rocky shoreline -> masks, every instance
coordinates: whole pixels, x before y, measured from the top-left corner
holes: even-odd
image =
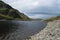
[[[56,21],[48,22],[48,23],[46,27],[42,30],[40,31],[42,32],[38,32],[40,33],[33,35],[35,36],[31,36],[31,39],[28,40],[60,40],[60,20],[54,20]]]
[[[12,33],[1,35],[1,34],[0,35],[1,35],[0,37],[0,40],[60,40],[60,20],[51,21],[47,23],[46,27],[44,29],[38,32],[39,32],[34,34],[34,35],[31,35],[31,32],[28,29],[25,28],[25,30],[23,30],[23,28],[21,29],[19,28],[19,30],[17,30],[14,32]],[[35,28],[36,30],[39,30]],[[29,35],[31,35],[30,37]],[[34,31],[37,32],[37,31]],[[30,32],[30,34],[29,33]],[[26,33],[28,33],[26,34]],[[20,31],[19,31],[20,30]],[[22,31],[21,30],[22,30]],[[33,30],[32,30],[33,31]],[[28,34],[29,34],[29,35]],[[27,36],[27,37],[26,36]],[[26,38],[25,38],[26,37]]]

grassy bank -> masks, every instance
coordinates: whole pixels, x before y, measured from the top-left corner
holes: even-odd
[[[59,20],[60,18],[60,16],[54,16],[56,17],[52,17],[45,20],[43,21],[49,22],[50,21]]]

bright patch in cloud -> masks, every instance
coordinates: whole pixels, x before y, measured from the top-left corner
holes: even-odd
[[[35,6],[39,5],[39,2],[37,1],[35,2],[33,2],[32,5]]]

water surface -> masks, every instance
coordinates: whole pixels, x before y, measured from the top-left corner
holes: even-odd
[[[23,39],[29,39],[30,38],[30,36],[36,35],[35,34],[39,33],[43,28],[45,28],[46,25],[46,22],[43,21],[5,21],[5,22],[2,22],[2,24],[0,26],[2,26],[4,23],[6,26],[3,26],[4,28],[3,28],[0,30],[1,33],[5,33],[6,35],[4,37],[1,38],[6,40],[12,40],[13,39],[13,40],[23,40]],[[3,30],[3,32],[1,30]],[[4,29],[4,28],[6,28]],[[8,26],[7,26],[8,25]],[[6,30],[7,29],[7,30]],[[4,34],[3,34],[4,35]]]

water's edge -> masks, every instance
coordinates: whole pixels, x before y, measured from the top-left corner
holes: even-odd
[[[44,27],[48,24],[46,22],[42,21],[0,21],[0,36],[1,34],[0,39],[9,40],[13,40],[11,39],[16,40],[22,40],[27,38],[38,33],[39,32],[44,28],[46,28]],[[3,30],[3,31],[2,32],[2,30]],[[3,37],[2,38],[2,36],[3,36]],[[7,36],[7,37],[6,38],[6,36]],[[14,36],[14,37],[13,38],[13,36]]]

